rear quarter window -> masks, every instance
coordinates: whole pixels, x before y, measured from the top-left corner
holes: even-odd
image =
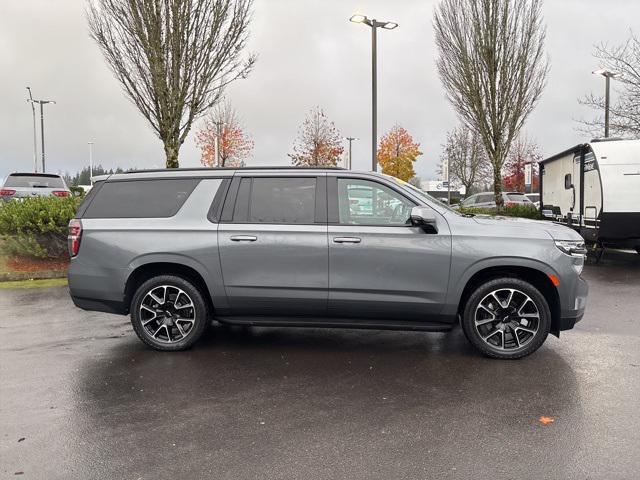
[[[93,199],[89,199],[89,203],[84,212],[83,218],[165,218],[175,215],[193,191],[200,179],[154,179],[150,180],[118,181],[105,182],[95,194]]]

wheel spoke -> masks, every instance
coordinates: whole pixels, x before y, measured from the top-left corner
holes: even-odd
[[[486,341],[497,333],[501,331],[500,330],[496,329],[492,331],[492,332],[487,335],[483,337],[483,341],[484,340]]]
[[[155,338],[157,337],[157,335],[164,326],[165,328],[165,325],[160,325],[157,329],[153,334],[152,337]]]
[[[491,315],[495,318],[495,316],[494,312],[487,307],[482,304],[481,304],[477,307],[480,308],[481,308]]]
[[[492,317],[492,318],[481,320],[475,320],[476,326],[480,326],[496,321],[495,317]]]
[[[520,331],[521,330],[529,333],[533,335],[535,335],[535,334],[537,330],[530,329],[525,327],[520,326],[515,328],[516,331]]]
[[[513,329],[512,335],[515,340],[517,347],[515,348],[520,348],[521,345],[520,342],[518,335],[518,333],[517,329]]]
[[[503,306],[505,307],[509,307],[513,298],[515,290],[511,289],[505,305]]]
[[[184,338],[186,335],[184,331],[180,325],[177,319],[174,323],[181,335],[181,338]]]
[[[162,299],[161,299],[154,294],[151,290],[148,294],[154,301],[160,305],[164,305],[166,298],[166,293],[167,287],[163,285],[163,295]]]
[[[504,307],[503,303],[502,302],[496,294],[498,292],[492,292],[491,294],[497,303],[500,307]]]

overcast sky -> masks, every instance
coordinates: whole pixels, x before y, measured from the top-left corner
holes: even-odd
[[[347,22],[353,12],[400,23],[396,30],[378,32],[378,100],[379,136],[397,122],[406,128],[423,147],[415,170],[424,179],[434,178],[446,132],[457,124],[454,112],[446,100],[435,67],[436,51],[433,38],[432,15],[436,1],[412,0],[353,1],[349,0],[255,0],[249,50],[260,58],[248,79],[236,82],[226,92],[256,143],[251,164],[290,164],[287,154],[307,111],[319,104],[344,136],[360,137],[354,144],[354,169],[367,169],[370,164],[370,33],[368,27]],[[88,162],[88,141],[94,142],[94,162],[107,167],[164,167],[162,144],[133,105],[126,99],[87,31],[83,0],[0,0],[0,178],[10,171],[29,171],[33,169],[32,116],[25,87],[30,85],[36,98],[55,99],[58,104],[45,106],[45,139],[48,171],[76,171]],[[630,28],[640,31],[640,0],[546,0],[544,10],[551,70],[541,101],[524,128],[528,135],[538,142],[546,156],[588,139],[576,130],[576,119],[590,114],[577,104],[576,98],[590,91],[601,92],[604,80],[589,73],[598,65],[591,56],[594,44],[604,41],[620,43],[626,39]],[[200,157],[192,133],[180,151],[180,166],[198,166]]]

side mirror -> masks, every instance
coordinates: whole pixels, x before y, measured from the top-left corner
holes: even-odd
[[[411,225],[422,228],[425,232],[430,233],[438,233],[437,227],[436,216],[433,210],[427,207],[417,206],[412,208],[410,217]]]

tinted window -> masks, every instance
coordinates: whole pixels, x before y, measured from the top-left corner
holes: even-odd
[[[379,225],[404,225],[408,223],[411,210],[415,204],[397,192],[381,184],[372,181],[357,179],[338,179],[338,195],[339,223],[344,224]]]
[[[315,222],[316,178],[300,178],[290,177],[288,178],[254,178],[251,187],[248,221],[252,223],[299,224],[311,224]],[[238,201],[242,200],[239,193]]]
[[[97,193],[84,214],[84,218],[140,218],[169,217],[175,215],[194,189],[199,181],[198,179],[155,179],[153,180],[142,180],[114,182],[106,182]]]
[[[24,187],[29,188],[66,188],[65,184],[62,178],[58,176],[36,175],[13,174],[8,176],[4,185],[6,187],[16,187],[20,188]]]

